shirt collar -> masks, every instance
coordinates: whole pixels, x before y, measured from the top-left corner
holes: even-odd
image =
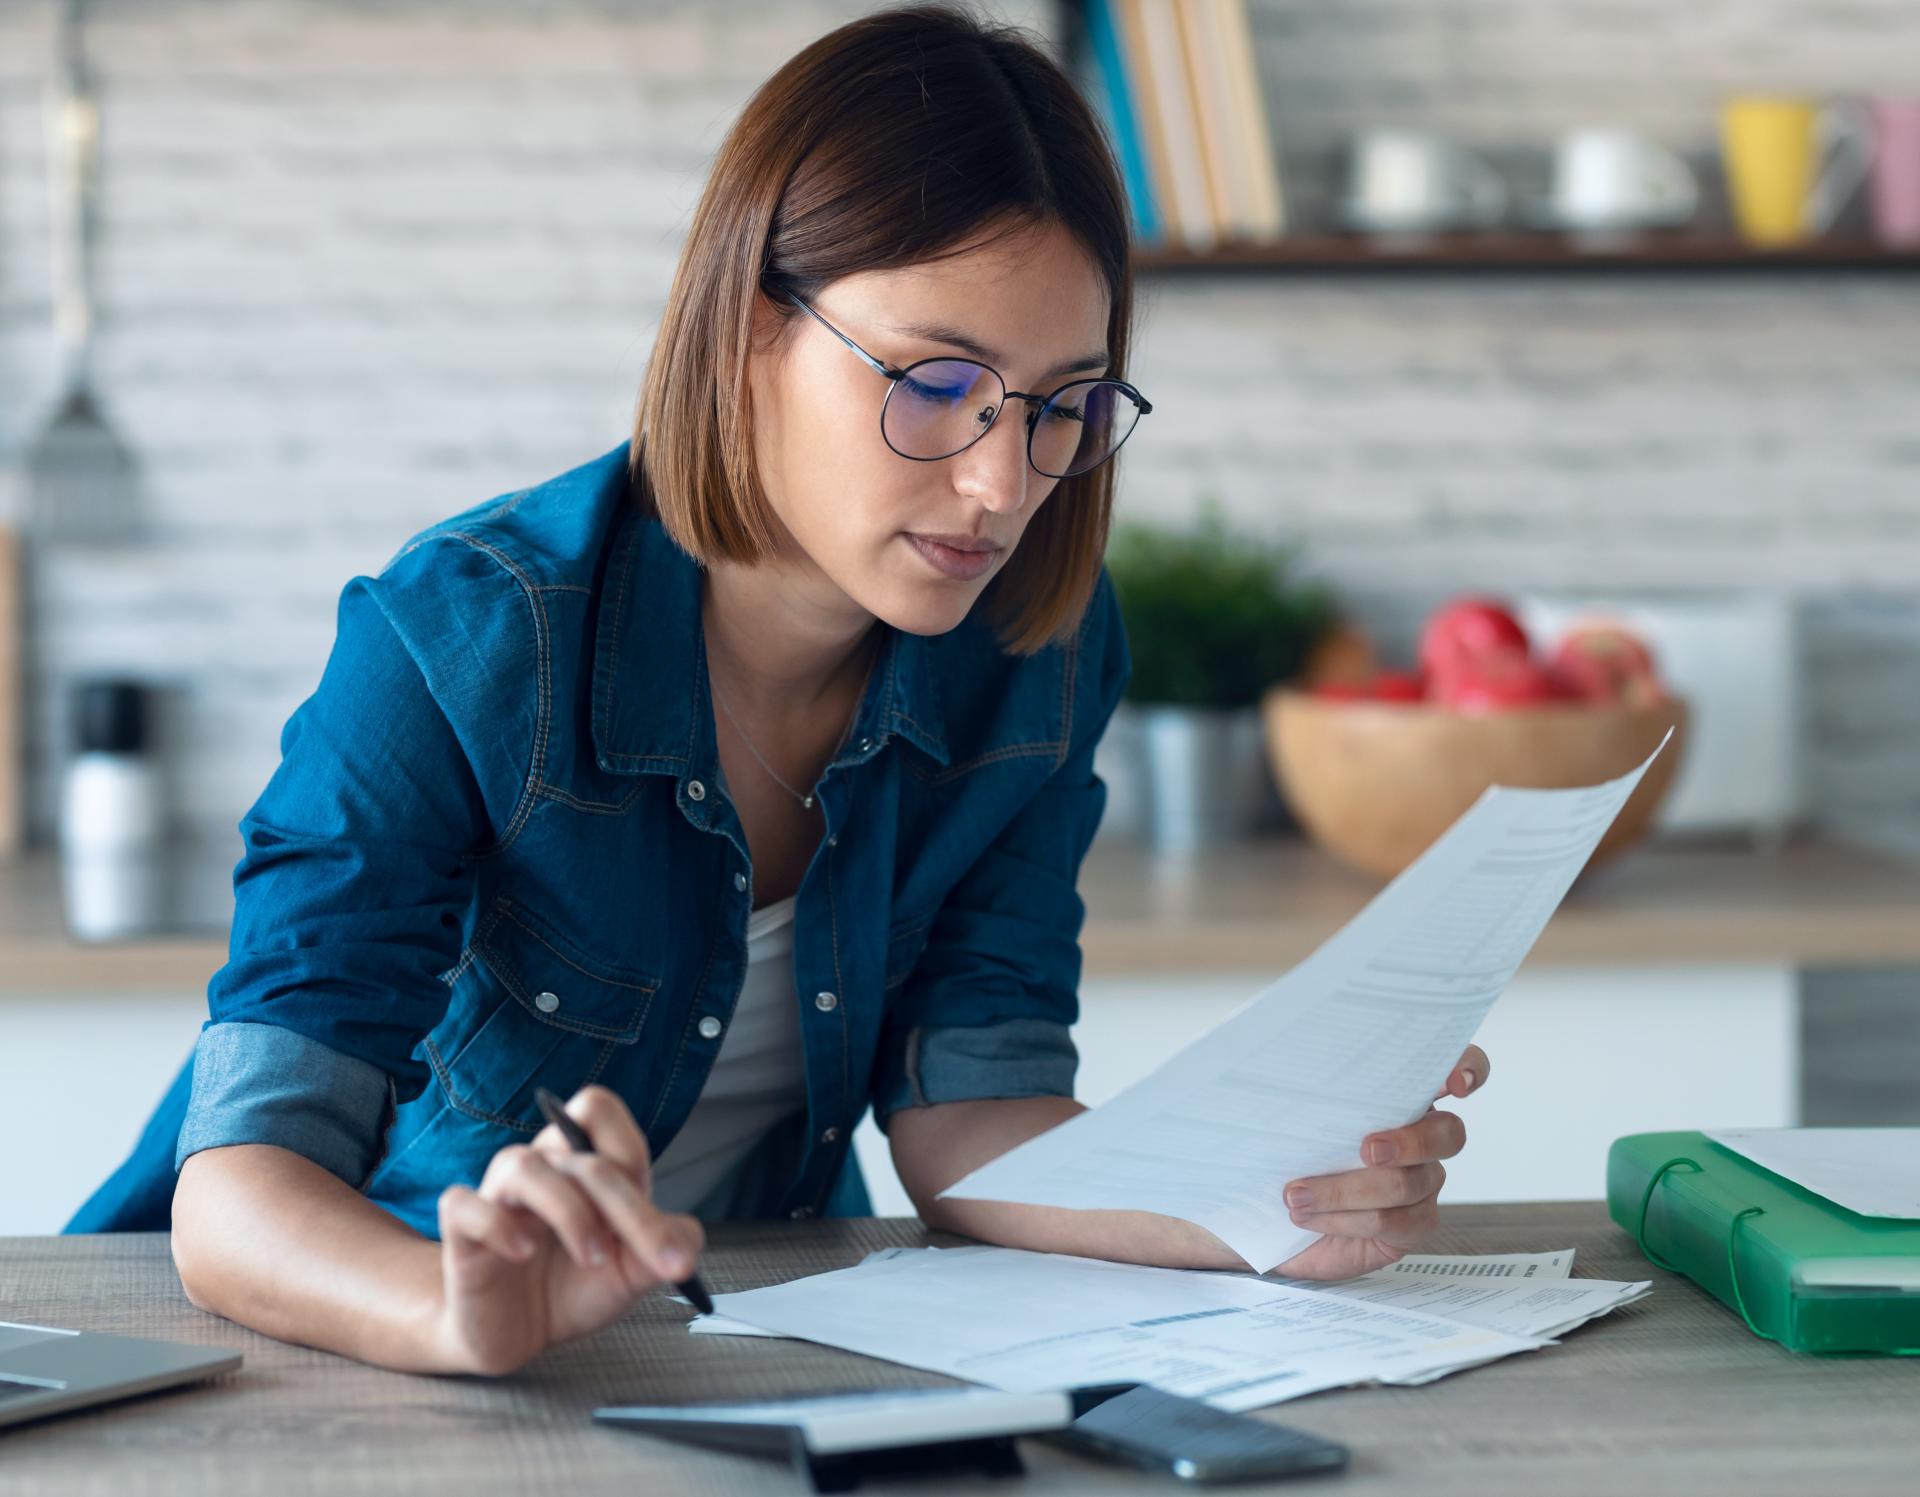
[[[601,595],[592,686],[592,728],[597,764],[608,773],[686,773],[695,765],[711,765],[716,753],[699,608],[700,566],[674,542],[657,519],[642,513],[628,491],[619,501]],[[946,767],[949,758],[934,668],[935,641],[878,622],[885,637],[846,743],[834,762],[859,762],[880,751],[889,737],[900,735]],[[626,465],[616,464],[617,480],[626,489]]]

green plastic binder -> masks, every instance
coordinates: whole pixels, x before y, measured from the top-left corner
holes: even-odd
[[[1657,1266],[1686,1275],[1739,1314],[1753,1333],[1800,1352],[1819,1354],[1865,1353],[1920,1355],[1920,1221],[1858,1215],[1693,1131],[1636,1134],[1617,1139],[1608,1153],[1607,1204],[1612,1220],[1635,1237],[1644,1255]]]

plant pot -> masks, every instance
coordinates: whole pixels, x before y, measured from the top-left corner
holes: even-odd
[[[1138,742],[1144,841],[1156,852],[1189,852],[1239,841],[1273,819],[1279,802],[1266,757],[1261,714],[1257,705],[1232,710],[1138,703],[1132,709]]]
[[[1107,793],[1102,817],[1096,835],[1098,839],[1140,844],[1147,838],[1148,804],[1141,726],[1137,706],[1123,699],[1116,707],[1095,750],[1094,771],[1106,787]]]

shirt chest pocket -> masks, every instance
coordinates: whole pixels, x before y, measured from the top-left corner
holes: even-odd
[[[501,896],[478,925],[462,963],[450,974],[455,994],[447,1018],[424,1042],[427,1058],[451,1105],[465,1115],[531,1135],[545,1124],[533,1094],[542,1085],[564,1098],[599,1078],[622,1048],[637,1044],[660,978],[610,963],[583,950],[531,910]]]

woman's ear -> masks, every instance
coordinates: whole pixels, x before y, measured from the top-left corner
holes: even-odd
[[[777,302],[760,287],[753,292],[752,320],[750,348],[754,356],[777,356],[788,331],[792,309]]]

